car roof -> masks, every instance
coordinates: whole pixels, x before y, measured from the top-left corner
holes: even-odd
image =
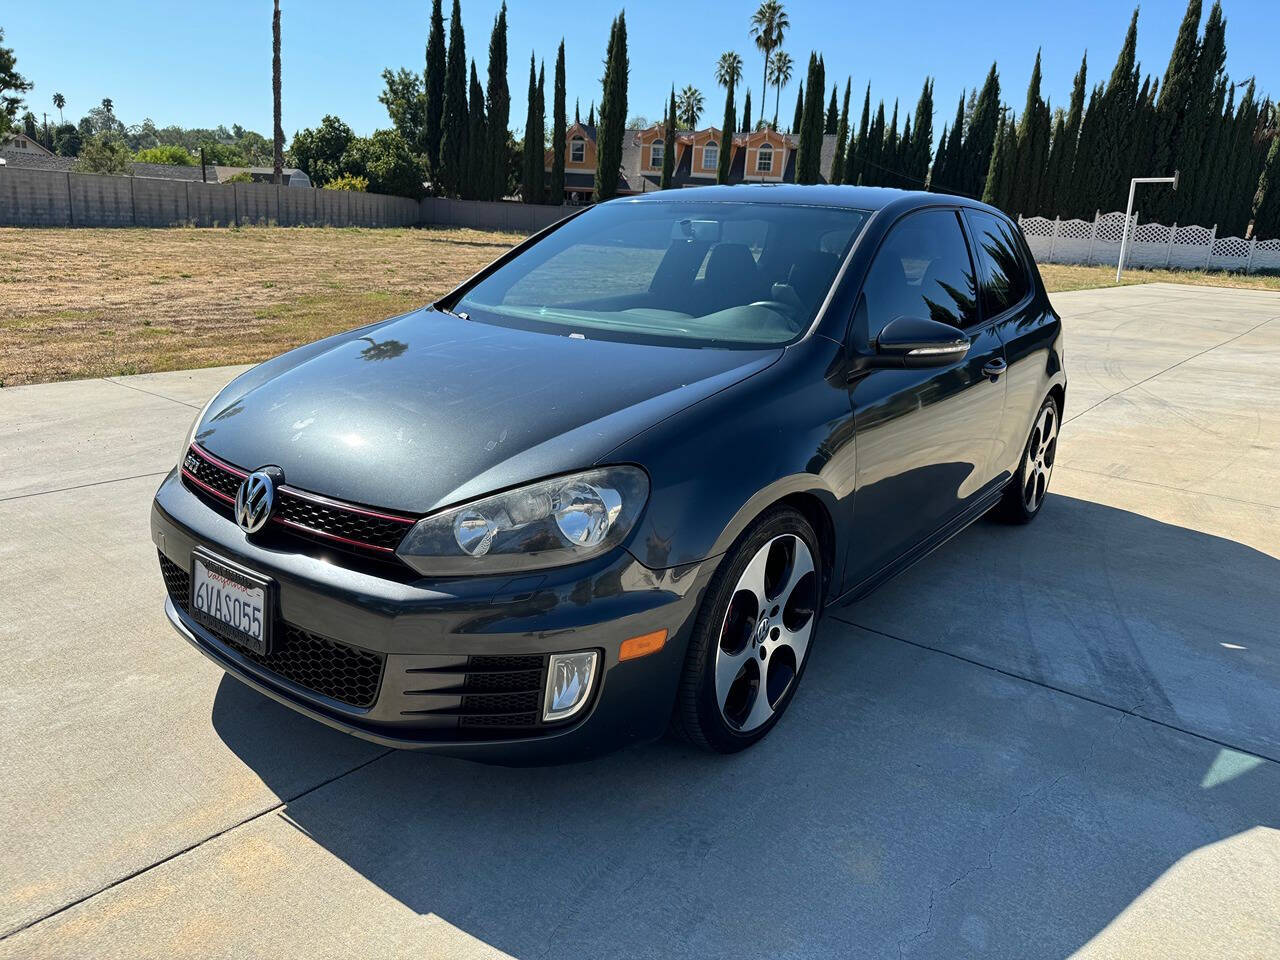
[[[822,184],[808,185],[779,183],[775,184],[752,184],[720,185],[659,191],[617,198],[610,203],[730,202],[817,205],[874,211],[890,207],[900,210],[942,202],[981,209],[993,209],[969,198],[949,194],[902,190],[893,188]]]

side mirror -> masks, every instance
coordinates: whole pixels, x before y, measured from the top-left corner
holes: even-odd
[[[913,369],[946,366],[964,358],[970,349],[970,341],[960,330],[948,324],[918,317],[900,316],[886,324],[874,342],[875,353],[871,365],[877,367]]]

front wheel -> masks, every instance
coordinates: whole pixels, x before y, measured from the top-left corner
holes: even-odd
[[[714,752],[730,753],[745,749],[765,736],[788,706],[802,675],[818,619],[821,596],[821,554],[813,528],[800,512],[788,507],[778,507],[762,516],[738,541],[710,583],[696,622],[680,684],[673,725],[695,744]]]
[[[1056,448],[1061,422],[1061,416],[1056,399],[1051,395],[1046,398],[1038,412],[1017,473],[1006,488],[997,512],[1003,519],[1016,523],[1028,523],[1037,515],[1043,504],[1056,456]]]

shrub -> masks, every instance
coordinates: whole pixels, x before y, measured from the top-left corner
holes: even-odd
[[[172,144],[167,144],[140,150],[134,155],[135,162],[166,165],[193,166],[196,162],[189,151],[180,146]]]
[[[325,183],[322,189],[331,190],[344,190],[358,192],[367,192],[369,184],[368,178],[347,173],[334,178]]]
[[[246,171],[242,171],[231,176],[220,182],[229,183],[252,183],[253,181],[252,175]]]

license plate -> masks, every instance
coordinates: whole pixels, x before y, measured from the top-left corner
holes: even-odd
[[[259,655],[266,655],[271,649],[272,599],[272,581],[206,554],[193,553],[193,567],[191,581],[191,610],[195,619],[221,637],[232,640]]]

